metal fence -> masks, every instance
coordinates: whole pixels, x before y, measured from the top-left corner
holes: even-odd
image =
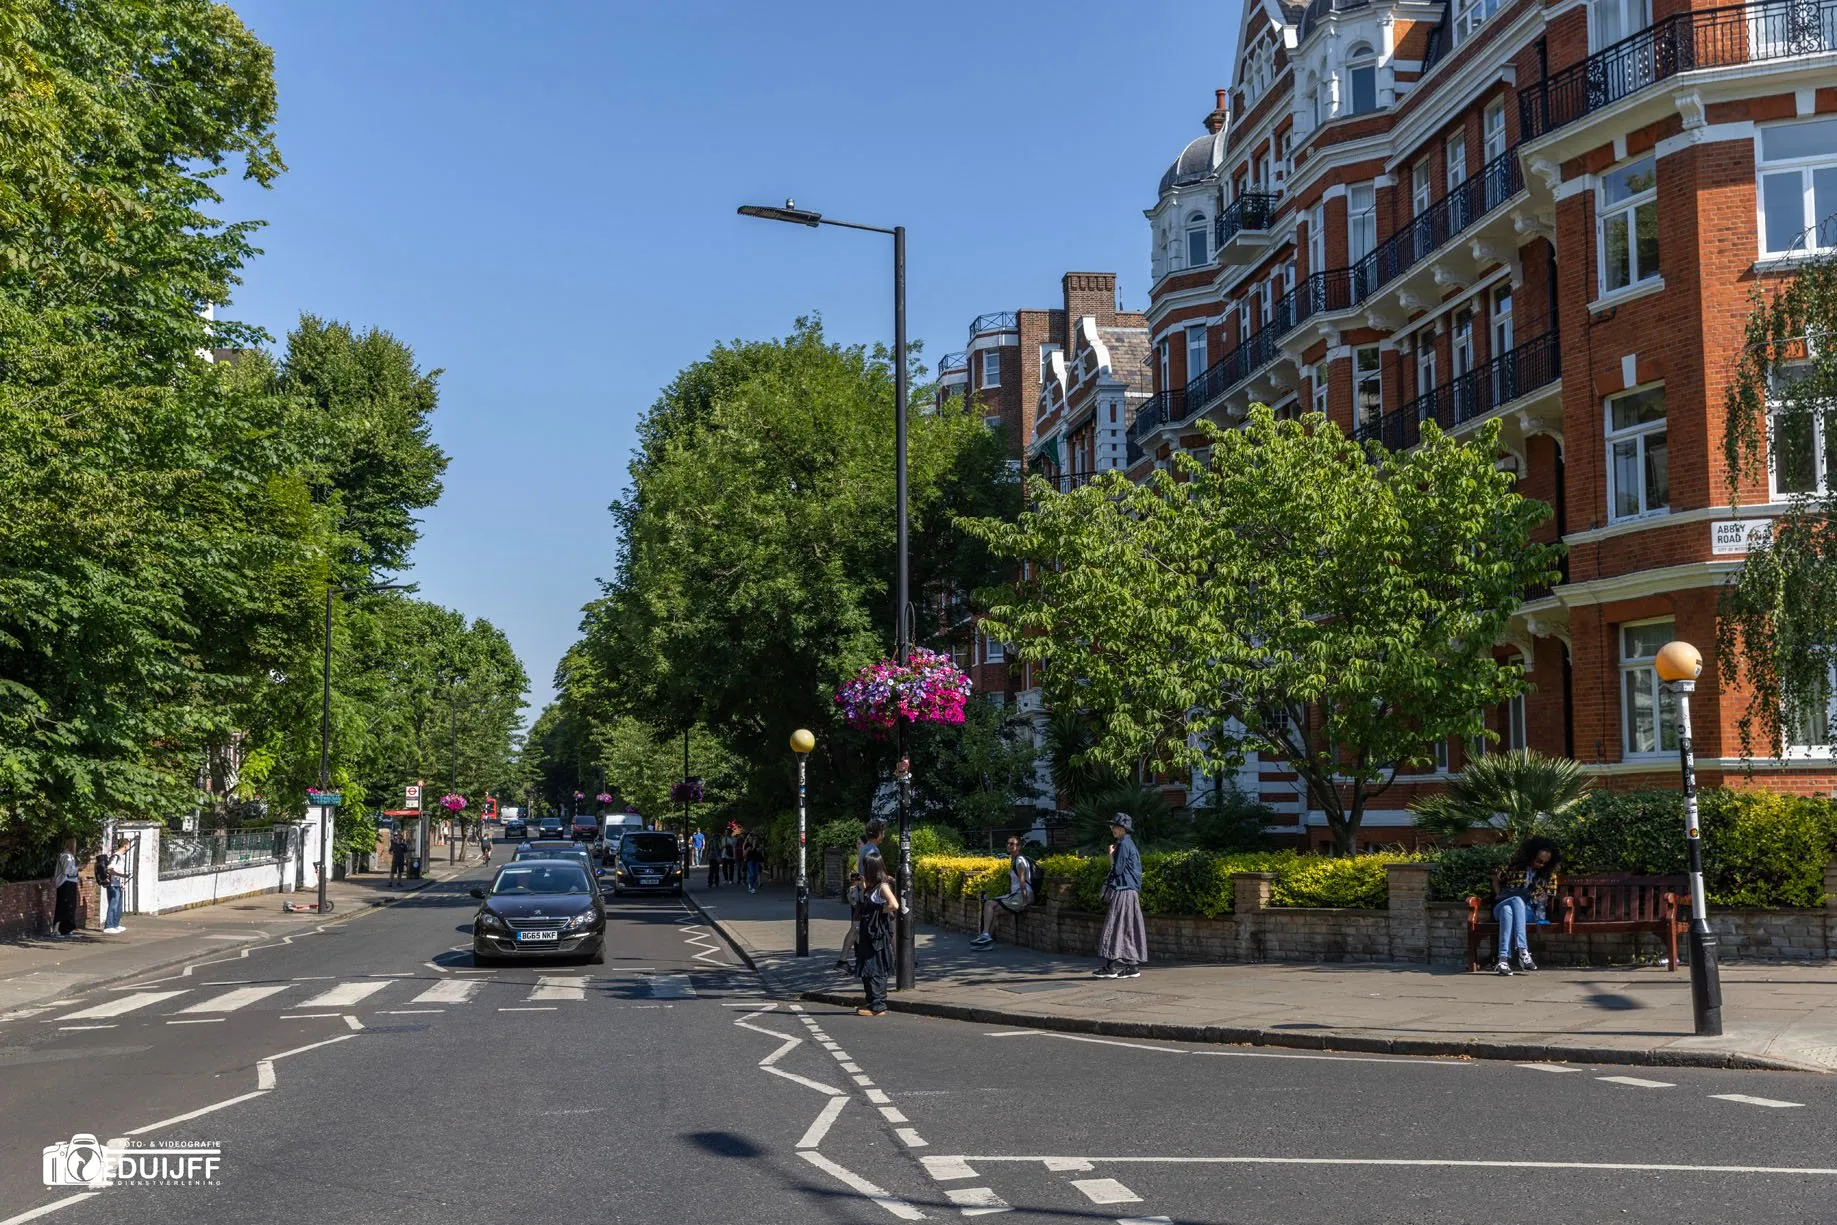
[[[164,832],[160,842],[160,871],[166,873],[268,861],[281,857],[285,849],[287,829],[274,827],[253,827],[191,833]]]

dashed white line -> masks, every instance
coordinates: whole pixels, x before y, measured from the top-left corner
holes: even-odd
[[[1630,1076],[1615,1075],[1595,1077],[1599,1081],[1641,1088],[1654,1089],[1675,1087],[1674,1083],[1657,1081],[1643,1078]]]
[[[887,1122],[895,1124],[903,1124],[910,1120],[896,1107],[887,1106],[880,1108],[880,1112]]]
[[[908,1127],[901,1127],[896,1129],[896,1134],[903,1143],[910,1148],[929,1147],[928,1142],[924,1140],[914,1128]]]
[[[1810,1167],[1661,1163],[1433,1158],[1367,1158],[1263,1156],[1220,1156],[1198,1157],[1108,1155],[1092,1155],[1079,1160],[1105,1164],[1276,1165],[1358,1167],[1589,1170],[1676,1173],[1807,1175],[1837,1177],[1837,1167]],[[929,1169],[932,1162],[991,1162],[1040,1163],[1071,1158],[1050,1158],[1043,1155],[1016,1156],[987,1154],[972,1154],[954,1158],[924,1158]]]
[[[890,1104],[890,1097],[883,1091],[875,1088],[871,1088],[866,1091],[866,1096],[870,1102],[879,1105],[883,1105]]]
[[[35,1220],[92,1197],[101,1193],[94,1190],[78,1193],[0,1221],[0,1225],[23,1225],[27,1222]]]
[[[1050,1157],[1045,1160],[1045,1168],[1050,1172],[1088,1171],[1093,1169],[1092,1163],[1085,1160],[1073,1158],[1054,1158]]]
[[[985,1215],[1013,1210],[989,1187],[947,1188],[946,1194],[954,1204],[958,1205],[965,1216]]]
[[[279,1020],[318,1019],[324,1019],[335,1018],[341,1014],[335,1013],[312,1013],[310,1014],[287,1014],[279,1016]]]
[[[1093,1204],[1106,1204],[1140,1202],[1141,1197],[1116,1180],[1105,1178],[1072,1180],[1071,1185],[1078,1190]]]
[[[1572,1073],[1581,1070],[1574,1067],[1563,1065],[1547,1063],[1522,1063],[1515,1066],[1529,1070],[1535,1070],[1552,1073]]]
[[[1172,1218],[1165,1216],[1155,1216],[1151,1217],[1143,1217],[1121,1218],[1117,1220],[1116,1225],[1173,1225]]]
[[[365,1027],[357,1016],[346,1014],[344,1019],[348,1027],[354,1031],[362,1031]]]
[[[926,1156],[919,1159],[930,1176],[936,1181],[949,1181],[976,1178],[978,1173],[961,1156]]]
[[[1710,1094],[1710,1098],[1744,1104],[1772,1108],[1803,1108],[1804,1103],[1780,1100],[1742,1094]]]
[[[874,1083],[871,1078],[865,1075],[854,1075],[852,1078],[858,1086],[867,1087],[871,1087]]]

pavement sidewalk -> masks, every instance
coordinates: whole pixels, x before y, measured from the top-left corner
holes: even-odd
[[[329,915],[283,912],[283,904],[316,901],[316,890],[253,895],[156,916],[126,915],[122,934],[106,935],[94,926],[63,940],[48,936],[21,936],[0,941],[0,1020],[62,1000],[70,994],[216,955],[230,956],[240,947],[351,919],[480,866],[475,847],[469,860],[449,866],[443,859],[432,863],[423,878],[396,889],[387,888],[387,872],[361,874],[328,884]]]
[[[1129,1037],[1335,1050],[1539,1061],[1837,1071],[1837,965],[1725,964],[1722,968],[1724,1035],[1694,1037],[1688,973],[1644,967],[1549,969],[1507,978],[1440,967],[1392,964],[1149,964],[1140,980],[1091,979],[1096,959],[1046,954],[999,943],[987,952],[972,951],[966,935],[920,924],[916,935],[918,987],[891,996],[894,1010],[995,1024]],[[812,898],[809,959],[794,957],[794,891],[776,886],[751,895],[738,885],[709,889],[696,878],[690,897],[778,990],[825,1002],[859,1004],[860,987],[834,964],[848,921],[845,903]]]

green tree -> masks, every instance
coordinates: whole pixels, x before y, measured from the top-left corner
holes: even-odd
[[[1029,582],[992,595],[992,631],[1038,668],[1048,703],[1091,711],[1096,735],[1085,757],[1127,777],[1138,768],[1226,770],[1251,750],[1283,760],[1298,773],[1343,853],[1352,853],[1365,808],[1405,768],[1427,764],[1435,740],[1484,734],[1483,710],[1523,690],[1520,671],[1491,653],[1528,585],[1552,580],[1556,549],[1529,540],[1549,508],[1515,494],[1510,476],[1496,470],[1496,426],[1462,445],[1426,425],[1422,446],[1402,455],[1358,446],[1321,416],[1282,422],[1257,405],[1241,430],[1206,428],[1213,458],[1204,467],[1186,455],[1139,487],[1113,476],[1061,495],[1038,483],[1034,506],[1013,523],[985,519],[965,526],[1014,561],[1031,562]]]
[[[1017,805],[1030,805],[1038,795],[1034,771],[1039,754],[1029,733],[1029,720],[974,697],[966,705],[964,724],[927,729],[925,735],[914,738],[912,808],[914,820],[946,825],[969,832],[1031,825],[1036,814],[1031,807],[1017,811]]]
[[[1837,493],[1837,483],[1816,480],[1821,461],[1815,439],[1837,437],[1837,347],[1828,338],[1837,335],[1837,259],[1824,255],[1804,261],[1784,277],[1757,279],[1754,304],[1726,391],[1723,446],[1735,502],[1743,485],[1764,487],[1773,458],[1782,491],[1799,489],[1776,515],[1770,536],[1751,546],[1740,571],[1722,596],[1716,659],[1723,694],[1747,694],[1738,727],[1743,756],[1782,754],[1787,743],[1822,743],[1829,740],[1833,697],[1829,680],[1837,660]]]

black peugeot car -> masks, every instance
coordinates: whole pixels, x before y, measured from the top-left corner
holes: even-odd
[[[535,837],[542,839],[568,839],[567,828],[561,816],[549,816],[541,818],[533,832]]]
[[[608,870],[612,892],[616,895],[639,892],[682,893],[680,840],[675,834],[651,831],[626,832],[619,840],[616,855],[616,867]]]
[[[603,964],[606,920],[600,894],[586,870],[575,860],[521,859],[499,869],[489,892],[473,887],[471,895],[483,900],[473,923],[473,957],[476,965],[487,965],[499,959],[527,957],[582,957],[594,964]]]

